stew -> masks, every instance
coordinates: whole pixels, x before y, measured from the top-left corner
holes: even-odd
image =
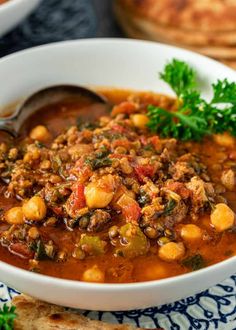
[[[102,92],[113,105],[110,113],[103,112],[98,105],[70,100],[41,109],[26,122],[19,138],[14,140],[1,133],[0,156],[0,171],[1,185],[0,260],[22,268],[56,277],[85,281],[115,283],[145,281],[164,278],[193,271],[219,262],[236,254],[236,228],[235,223],[236,201],[236,139],[226,133],[209,136],[200,142],[185,142],[170,138],[161,138],[148,130],[147,106],[151,104],[171,111],[177,106],[174,98],[145,92],[141,93],[117,90],[107,90]]]

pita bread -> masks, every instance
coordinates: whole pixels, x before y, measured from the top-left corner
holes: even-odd
[[[216,46],[199,46],[199,47],[191,45],[187,45],[186,43],[180,41],[175,38],[171,39],[174,34],[169,35],[167,32],[166,36],[162,36],[158,33],[156,33],[156,28],[155,30],[151,28],[151,22],[140,21],[139,19],[134,18],[130,18],[127,14],[120,10],[120,8],[116,6],[115,9],[118,20],[125,33],[129,36],[136,39],[141,39],[148,40],[157,41],[187,48],[196,52],[212,57],[216,59],[227,60],[232,60],[236,59],[236,45],[231,47],[218,45]],[[192,39],[195,39],[195,34],[192,33]],[[178,31],[175,32],[175,34],[176,36]]]
[[[220,59],[221,62],[230,67],[234,69],[236,69],[236,59],[234,60],[224,60]]]
[[[137,329],[142,330],[142,328],[137,328],[132,325],[126,324],[120,325],[110,324],[99,321],[94,321],[87,318],[81,315],[77,312],[66,311],[65,308],[43,302],[22,294],[13,298],[12,304],[17,307],[16,308],[17,317],[14,323],[14,330],[83,330],[133,330]]]
[[[236,47],[219,47],[215,46],[217,47],[197,47],[199,48],[191,47],[190,49],[196,52],[199,52],[204,55],[215,58],[216,59],[226,59],[224,60],[235,59],[236,57]]]
[[[141,39],[146,39],[150,40],[155,41],[165,42],[173,44],[181,44],[189,46],[208,46],[209,44],[214,45],[229,46],[236,45],[236,31],[222,32],[207,32],[179,29],[167,26],[160,25],[152,20],[148,20],[142,17],[133,15],[129,12],[126,12],[124,7],[120,5],[119,1],[115,1],[114,6],[114,10],[118,21],[125,32],[131,37],[138,38],[134,35],[137,33],[132,33],[132,30],[136,29],[136,32],[139,31]]]
[[[115,0],[124,10],[125,12],[129,13],[133,16],[138,16],[144,18],[149,21],[153,21],[157,24],[170,27],[174,27],[182,29],[206,31],[214,32],[219,31],[236,31],[236,0],[158,0]]]

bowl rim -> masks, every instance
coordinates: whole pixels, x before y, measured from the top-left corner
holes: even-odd
[[[41,50],[45,50],[49,49],[53,47],[64,47],[72,45],[81,44],[91,44],[89,43],[98,44],[118,43],[125,44],[123,43],[132,44],[140,44],[160,47],[165,49],[184,53],[199,59],[210,62],[215,65],[221,66],[224,70],[230,73],[235,75],[235,82],[236,80],[236,71],[232,68],[223,63],[216,60],[205,55],[203,55],[192,50],[170,44],[166,44],[159,42],[139,39],[135,39],[110,37],[99,37],[97,38],[91,38],[75,39],[59,41],[38,45],[24,49],[16,51],[7,55],[0,57],[0,63],[6,60],[12,59],[19,56],[30,53],[36,52]],[[26,1],[24,0],[10,0],[0,6],[5,6],[12,2],[17,3],[15,2]],[[34,0],[37,1],[43,1],[41,0]]]
[[[37,273],[34,273],[0,260],[0,269],[14,273],[29,280],[41,281],[41,283],[65,287],[66,288],[74,287],[76,289],[81,289],[101,291],[110,291],[111,289],[114,291],[119,291],[123,289],[131,291],[141,287],[147,289],[154,286],[156,287],[163,286],[175,283],[175,284],[182,283],[191,278],[191,280],[197,279],[200,275],[205,276],[209,271],[214,272],[225,266],[236,264],[236,256],[232,256],[232,257],[201,269],[183,274],[178,275],[156,280],[127,283],[95,283],[76,280],[65,279]],[[234,75],[236,81],[236,71],[217,61],[208,57],[183,48],[174,46],[151,41],[120,38],[91,38],[89,39],[61,41],[33,47],[15,52],[9,55],[3,56],[0,60],[0,66],[4,65],[4,61],[13,60],[18,57],[29,53],[33,54],[39,51],[46,50],[56,47],[65,47],[69,45],[84,44],[93,44],[100,43],[98,44],[122,43],[142,45],[158,46],[172,52],[176,51],[191,55],[200,60],[204,60],[212,63],[212,64],[220,66],[227,72]],[[10,0],[9,3],[13,2],[14,4],[23,0]]]

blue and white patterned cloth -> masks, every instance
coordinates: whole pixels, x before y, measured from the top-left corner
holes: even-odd
[[[44,0],[37,10],[17,28],[6,36],[0,39],[0,57],[18,50],[23,49],[37,45],[56,41],[101,36],[99,37],[122,36],[112,17],[111,6],[111,0]],[[122,322],[131,323],[148,328],[162,327],[167,330],[197,329],[202,330],[213,329],[220,329],[231,330],[236,329],[236,276],[233,276],[220,284],[195,296],[167,305],[150,308],[145,310],[141,310],[125,312],[91,312],[87,311],[83,313],[92,318],[106,321],[123,323]],[[0,283],[0,304],[9,301],[18,292]]]

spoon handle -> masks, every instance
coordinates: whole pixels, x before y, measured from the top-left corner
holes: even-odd
[[[107,106],[108,104],[107,100],[101,95],[87,88],[81,86],[69,85],[57,85],[42,89],[28,97],[22,104],[20,104],[12,116],[5,118],[0,119],[0,129],[9,133],[15,137],[17,136],[21,127],[26,120],[28,118],[39,109],[43,109],[45,106],[67,100],[76,99],[81,102],[83,99],[89,100],[94,103],[98,103]]]
[[[0,119],[0,131],[4,131],[10,134],[11,136],[16,137],[17,135],[17,117],[10,117],[8,118]]]

